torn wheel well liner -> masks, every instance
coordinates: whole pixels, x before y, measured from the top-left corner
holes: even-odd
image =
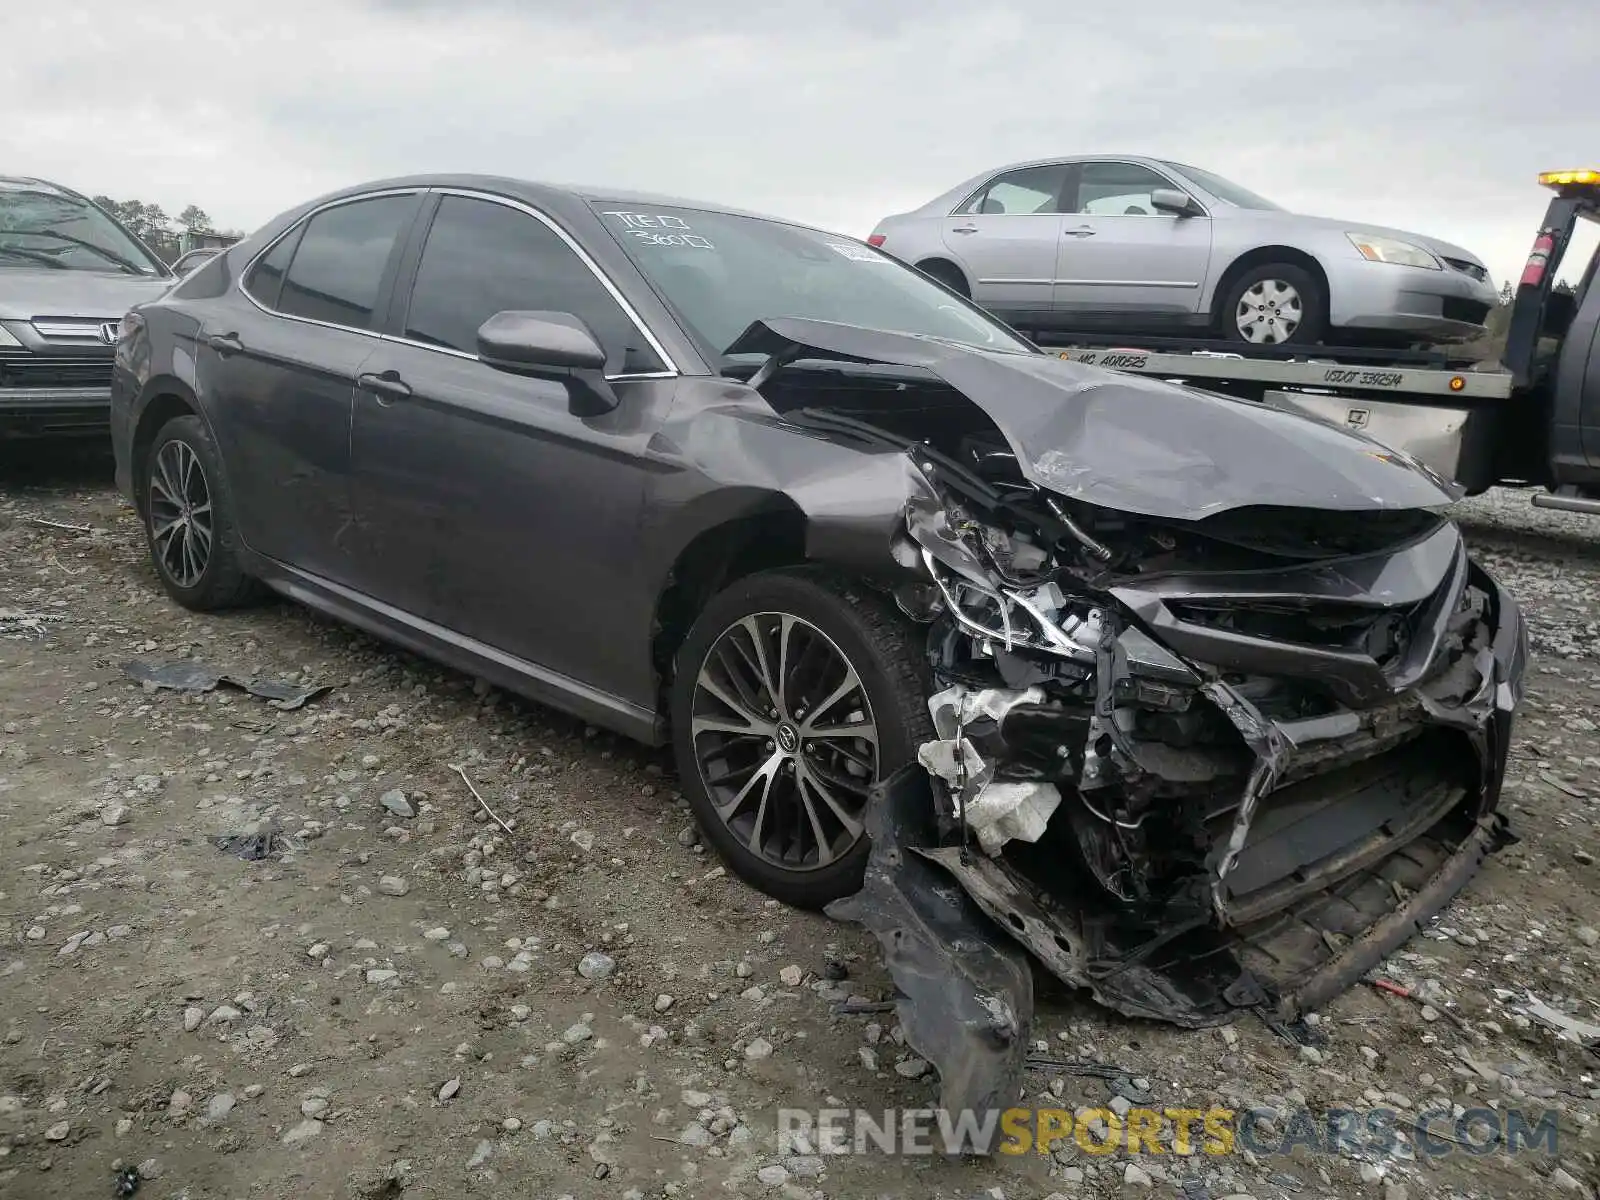
[[[734,582],[757,572],[806,562],[806,522],[802,513],[795,507],[779,508],[731,520],[702,531],[681,551],[672,566],[657,601],[653,626],[652,659],[663,691],[671,682],[674,657],[697,617],[711,598]]]

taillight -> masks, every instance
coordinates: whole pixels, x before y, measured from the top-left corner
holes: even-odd
[[[1541,231],[1534,243],[1520,280],[1520,286],[1537,286],[1541,285],[1548,267],[1549,259],[1555,248],[1555,240],[1553,234],[1547,231]]]
[[[872,233],[868,239],[868,244],[875,248],[880,248],[884,243],[886,239],[886,235],[881,233]]]

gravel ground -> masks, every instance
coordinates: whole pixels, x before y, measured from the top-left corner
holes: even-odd
[[[117,1170],[137,1170],[140,1197],[700,1196],[1041,1198],[1050,1196],[1383,1197],[1593,1195],[1599,1087],[1588,1052],[1522,1012],[1530,996],[1591,1021],[1600,942],[1593,805],[1600,789],[1595,723],[1600,522],[1530,509],[1524,496],[1494,493],[1463,507],[1471,539],[1529,610],[1537,659],[1506,800],[1520,841],[1497,856],[1444,916],[1386,966],[1416,1000],[1358,988],[1317,1016],[1315,1046],[1293,1047],[1254,1020],[1199,1034],[1128,1022],[1068,995],[1044,997],[1034,1035],[1056,1052],[1116,1065],[1162,1108],[1274,1109],[1352,1107],[1559,1110],[1557,1151],[1426,1156],[1361,1143],[1341,1153],[1097,1156],[1073,1146],[990,1161],[780,1154],[774,1130],[780,1106],[882,1109],[933,1103],[937,1084],[901,1044],[891,1016],[834,1016],[834,1000],[889,996],[874,944],[857,930],[777,906],[730,878],[698,844],[666,758],[508,697],[278,602],[219,618],[185,615],[160,594],[99,454],[5,460],[0,510],[0,1196],[114,1196]],[[196,696],[147,689],[121,677],[124,661],[185,656],[243,675],[333,685],[298,712],[229,689]],[[1097,1077],[1033,1075],[1032,1101],[1067,1108],[1126,1105]],[[276,856],[249,862],[215,839],[274,828]],[[484,815],[457,765],[512,832]]]

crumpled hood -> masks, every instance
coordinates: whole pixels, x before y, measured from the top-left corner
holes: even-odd
[[[135,276],[123,272],[50,269],[33,270],[0,267],[0,320],[31,320],[35,317],[119,318],[135,305],[157,298],[178,281],[171,277]]]
[[[783,318],[755,322],[728,350],[906,366],[926,370],[962,394],[992,420],[1016,454],[1022,472],[1033,484],[1070,499],[1123,512],[1164,519],[1193,520],[1245,506],[1275,506],[1342,511],[1403,510],[1446,506],[1458,498],[1450,485],[1420,463],[1370,440],[1309,419],[1248,402],[1161,382],[1131,377],[1042,354],[997,353],[923,337],[810,320]]]

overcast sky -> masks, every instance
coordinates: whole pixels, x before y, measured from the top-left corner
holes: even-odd
[[[222,225],[253,228],[287,206],[347,183],[417,171],[483,171],[551,181],[608,184],[725,201],[865,236],[879,216],[916,206],[971,174],[1004,162],[1058,154],[1116,151],[1160,154],[1211,169],[1297,210],[1407,228],[1458,242],[1484,256],[1499,281],[1520,270],[1546,197],[1533,178],[1543,168],[1600,164],[1600,129],[1592,110],[1592,73],[1600,52],[1600,7],[1591,0],[1342,0],[1312,5],[1150,0],[1095,5],[1054,0],[804,0],[803,4],[739,0],[215,0],[177,7],[74,0],[7,7],[0,80],[0,173],[41,175],[84,191],[160,203],[172,214],[195,202]]]

